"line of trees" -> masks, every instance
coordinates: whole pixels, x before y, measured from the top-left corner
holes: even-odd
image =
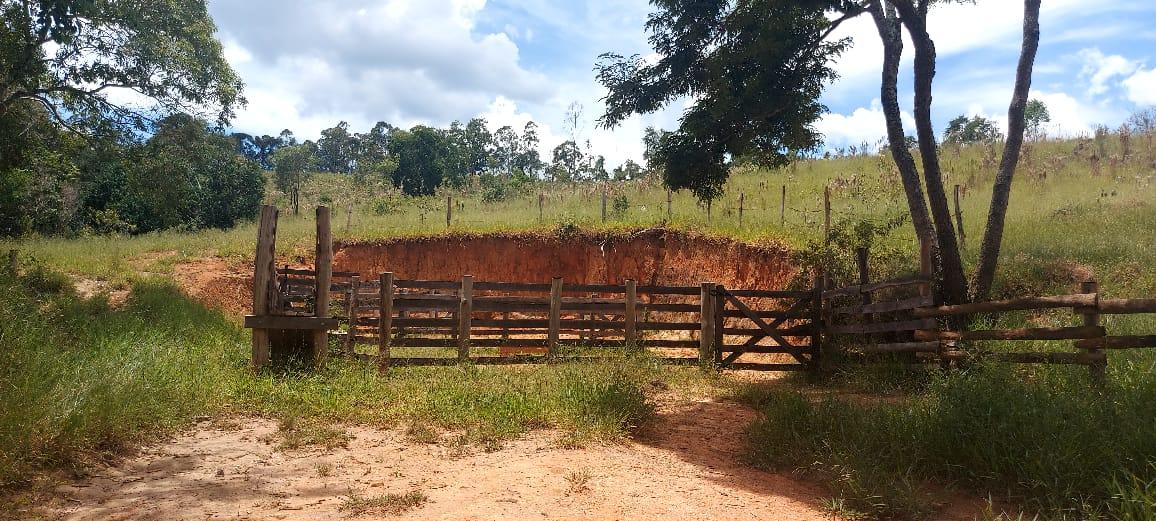
[[[291,130],[283,130],[278,136],[232,133],[237,152],[264,168],[276,172],[277,187],[288,195],[296,207],[300,186],[306,176],[315,171],[350,174],[359,180],[387,181],[410,196],[432,195],[440,186],[459,187],[468,185],[475,176],[505,182],[524,182],[543,179],[554,181],[591,181],[636,179],[647,172],[642,165],[630,160],[608,171],[604,156],[592,153],[588,142],[582,147],[572,138],[555,147],[548,162],[540,156],[538,125],[531,120],[519,131],[508,125],[490,133],[485,118],[474,118],[465,123],[454,122],[447,128],[437,128],[421,125],[405,130],[380,121],[367,132],[352,132],[348,123],[343,121],[321,132],[319,139],[299,142]],[[647,149],[657,143],[658,130],[648,129]]]

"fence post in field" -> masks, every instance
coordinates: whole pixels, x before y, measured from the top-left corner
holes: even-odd
[[[380,312],[379,321],[379,345],[378,364],[379,372],[384,372],[389,368],[390,360],[391,335],[393,314],[394,276],[392,272],[380,273],[380,303],[379,308]]]
[[[712,329],[713,338],[711,344],[711,349],[714,361],[717,367],[722,367],[722,352],[725,323],[726,323],[724,314],[726,303],[723,294],[724,286],[720,284],[715,284],[713,290],[714,302],[712,306],[712,310],[714,314]]]
[[[785,227],[785,216],[786,200],[786,196],[787,190],[786,185],[782,185],[781,195],[780,214],[780,225]]]
[[[1101,349],[1090,349],[1087,353],[1089,360],[1089,369],[1091,378],[1094,384],[1101,385],[1104,381],[1107,362],[1107,355],[1105,350]],[[1083,326],[1101,326],[1101,317],[1098,311],[1098,306],[1099,298],[1097,297],[1097,306],[1093,306],[1088,308],[1078,308],[1075,310],[1083,316]],[[1098,294],[1099,290],[1099,285],[1097,281],[1092,280],[1081,283],[1081,293],[1086,294]]]
[[[558,353],[559,336],[560,330],[562,287],[563,282],[561,277],[554,277],[551,282],[549,310],[548,341],[548,356],[556,356]]]
[[[353,275],[350,281],[349,295],[347,303],[348,333],[346,336],[344,348],[345,352],[351,355],[355,352],[354,339],[356,328],[358,321],[358,305],[360,286],[360,275]]]
[[[625,341],[629,346],[634,347],[638,340],[636,328],[636,313],[637,291],[637,284],[635,280],[628,278],[625,282],[625,310],[624,314],[625,328]]]
[[[255,260],[252,313],[256,316],[268,315],[270,302],[270,289],[274,281],[274,256],[278,210],[275,206],[267,205],[262,207],[259,224]],[[255,328],[252,331],[252,367],[258,370],[269,362],[270,348],[268,330]],[[10,254],[10,262],[15,261],[14,249]]]
[[[331,232],[331,215],[329,207],[319,206],[316,212],[316,235],[317,239],[315,259],[316,285],[315,314],[318,318],[329,318],[330,295],[332,276],[333,243]],[[327,329],[319,329],[314,331],[314,350],[315,360],[318,365],[323,365],[328,355],[328,342],[329,338]]]
[[[920,276],[928,281],[932,280],[933,274],[933,268],[931,254],[931,241],[926,238],[920,238]],[[919,285],[920,296],[927,296],[931,294],[931,282],[924,282]]]
[[[743,221],[743,217],[745,197],[745,193],[740,193],[739,201],[738,214],[738,223],[741,228]]]
[[[464,361],[468,360],[472,325],[472,309],[473,287],[473,279],[472,275],[463,275],[461,283],[458,318],[459,318],[458,333],[458,357],[459,361]]]
[[[602,223],[605,223],[607,219],[607,192],[604,186],[601,195],[601,219]]]
[[[539,220],[539,224],[544,223],[544,194],[539,192],[538,198]]]
[[[831,228],[831,214],[830,191],[829,184],[824,187],[823,203],[824,205],[824,240],[829,243]]]
[[[672,189],[667,189],[666,193],[667,199],[666,197],[667,207],[667,221],[670,222],[672,221]]]
[[[448,229],[451,226],[452,216],[452,196],[447,196],[446,211],[446,225]]]
[[[954,192],[955,214],[959,236],[960,245],[961,249],[966,247],[966,238],[963,223],[962,211],[960,205],[960,200],[961,186],[957,183],[954,187]]]
[[[714,282],[702,282],[700,286],[700,334],[699,363],[704,364],[710,362],[713,358],[711,351],[712,344],[714,337],[714,321],[715,317],[714,306],[715,301],[713,297],[712,292],[715,286]]]

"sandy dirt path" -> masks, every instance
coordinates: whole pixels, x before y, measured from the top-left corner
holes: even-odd
[[[136,456],[86,479],[57,487],[49,516],[77,520],[134,519],[273,519],[288,520],[352,518],[451,519],[708,519],[829,520],[816,506],[822,490],[784,476],[762,472],[739,463],[742,428],[752,420],[753,410],[728,402],[698,401],[662,406],[657,420],[626,444],[569,449],[557,447],[558,433],[536,433],[510,443],[496,453],[474,449],[466,454],[450,445],[412,444],[400,430],[348,429],[353,437],[346,448],[281,451],[267,441],[277,428],[273,421],[245,418],[234,428],[219,428],[207,422],[190,433],[146,449]],[[426,494],[427,502],[398,516],[375,512],[358,515],[340,509],[351,495],[369,498],[389,493],[402,494],[416,490]]]

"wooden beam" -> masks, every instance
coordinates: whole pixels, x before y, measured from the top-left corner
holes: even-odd
[[[1156,347],[1156,335],[1149,335],[1145,336],[1109,336],[1080,340],[1075,343],[1075,347],[1083,349],[1118,349],[1147,348]]]
[[[997,301],[941,306],[913,310],[912,315],[918,317],[930,317],[954,315],[962,315],[1010,311],[1058,308],[1097,307],[1097,294],[1076,294],[1076,295],[1044,296],[1027,297]]]
[[[1098,309],[1101,314],[1125,314],[1148,313],[1156,313],[1156,299],[1100,299]]]
[[[278,211],[275,206],[265,205],[261,210],[255,254],[255,261],[252,314],[256,316],[263,316],[268,315],[275,270],[274,260]],[[256,329],[252,333],[252,357],[251,364],[254,369],[259,369],[268,364],[270,356],[269,336],[266,330]]]
[[[922,330],[933,329],[937,324],[934,319],[919,319],[917,320],[897,321],[893,322],[860,324],[852,324],[836,326],[827,326],[826,332],[830,334],[865,334]]]
[[[943,340],[1068,340],[1098,338],[1104,336],[1104,329],[1099,326],[1085,326],[1081,327],[1027,328],[1003,330],[984,330],[960,332],[915,330],[915,339],[924,341]]]
[[[711,361],[713,357],[711,349],[711,345],[714,337],[713,331],[715,314],[713,309],[714,305],[714,299],[711,293],[715,285],[713,282],[702,282],[700,285],[700,318],[699,353],[698,357],[700,362],[705,364]]]
[[[393,282],[394,274],[390,272],[380,273],[380,300],[379,339],[378,370],[383,373],[389,369],[392,333],[394,287]]]
[[[244,318],[244,327],[256,330],[282,329],[287,330],[319,330],[324,331],[336,327],[338,323],[337,319],[330,318],[303,316],[247,315]]]
[[[459,294],[458,327],[458,360],[465,361],[469,359],[469,353],[472,329],[473,297],[473,275],[463,275],[461,282],[461,286]]]
[[[626,289],[625,300],[626,308],[624,316],[625,326],[625,339],[627,343],[633,343],[637,342],[638,338],[636,327],[637,285],[636,281],[632,279],[626,279],[625,284]]]
[[[563,281],[561,277],[554,277],[551,282],[550,296],[549,315],[548,342],[547,341],[548,353],[551,356],[557,356],[560,331],[561,312],[562,298],[561,299]]]
[[[347,300],[347,314],[349,331],[352,333],[345,338],[344,348],[346,352],[352,354],[355,348],[350,339],[358,324],[358,315],[359,311],[358,294],[360,290],[360,276],[354,276],[351,279]]]
[[[909,342],[889,343],[875,344],[863,346],[859,348],[860,352],[871,354],[894,353],[904,353],[923,352],[934,353],[940,351],[941,341],[931,341],[929,342]]]
[[[331,228],[331,216],[329,207],[321,206],[316,209],[316,241],[315,268],[317,272],[315,281],[316,285],[315,315],[319,318],[329,318],[330,292],[332,280],[332,260],[333,256]],[[317,365],[323,365],[328,355],[328,329],[314,331],[314,360]]]

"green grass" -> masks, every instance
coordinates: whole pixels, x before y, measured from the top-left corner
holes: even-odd
[[[339,446],[348,439],[341,424],[359,424],[386,427],[417,423],[458,434],[464,442],[497,449],[503,441],[537,428],[560,429],[569,443],[619,440],[647,418],[651,410],[644,391],[655,381],[710,385],[710,378],[691,368],[672,370],[647,357],[629,357],[616,362],[572,363],[531,367],[488,367],[394,368],[384,378],[369,364],[336,360],[320,371],[305,373],[266,372],[255,376],[248,368],[248,334],[223,314],[206,309],[184,297],[172,283],[151,279],[137,281],[125,306],[113,310],[99,297],[88,301],[72,294],[67,279],[52,270],[31,266],[16,280],[0,280],[0,339],[5,347],[0,358],[0,489],[21,484],[36,470],[76,466],[101,453],[112,453],[188,426],[198,417],[227,414],[258,415],[280,420],[276,444],[287,451],[307,445]]]

